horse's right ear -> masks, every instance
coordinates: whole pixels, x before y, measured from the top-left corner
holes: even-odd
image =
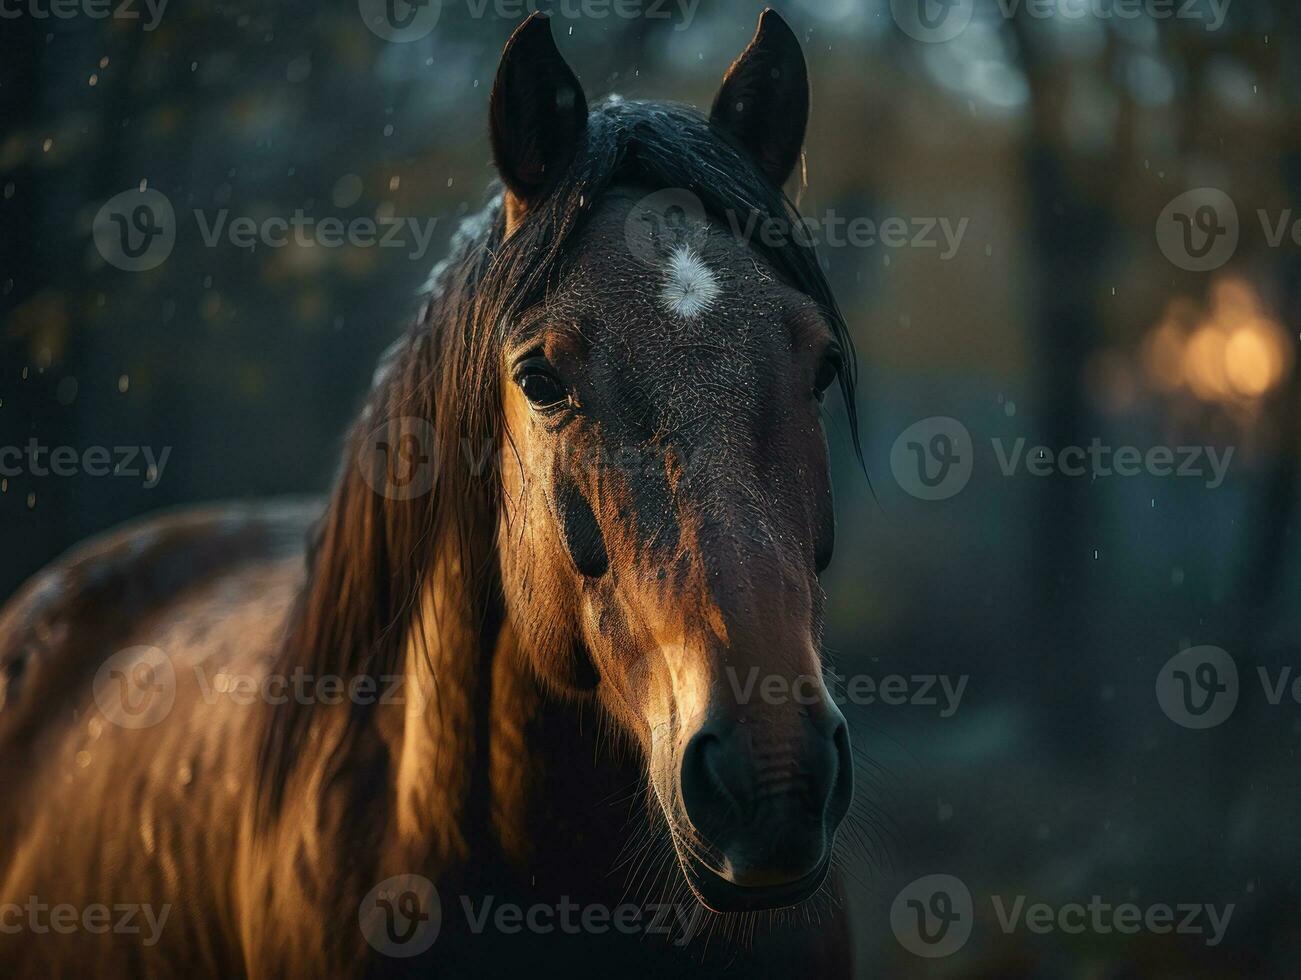
[[[779,187],[787,181],[800,158],[809,112],[809,86],[807,68],[799,40],[786,22],[773,9],[764,9],[753,39],[729,69],[716,96],[711,112],[711,123],[731,137],[758,162],[764,173]]]
[[[506,231],[513,232],[525,214],[544,198],[554,180],[570,162],[587,125],[588,108],[582,87],[554,44],[548,15],[535,12],[517,28],[505,46],[490,99],[490,135],[495,163],[506,190]]]

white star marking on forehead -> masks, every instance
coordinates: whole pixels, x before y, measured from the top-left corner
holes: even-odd
[[[672,313],[689,320],[706,311],[722,290],[716,276],[689,245],[682,245],[674,249],[667,262],[665,282],[660,294],[661,303]]]

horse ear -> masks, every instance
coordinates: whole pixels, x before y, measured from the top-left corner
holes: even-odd
[[[798,161],[803,144],[809,109],[809,88],[806,64],[798,39],[783,19],[773,9],[766,9],[760,16],[755,36],[726,73],[711,110],[711,122],[734,139],[756,159],[764,173],[779,187],[786,182]]]
[[[508,233],[516,227],[525,213],[543,198],[551,183],[571,160],[587,122],[588,107],[581,85],[555,46],[548,16],[536,11],[516,29],[503,50],[490,101],[490,135],[495,164],[506,189],[506,220]]]

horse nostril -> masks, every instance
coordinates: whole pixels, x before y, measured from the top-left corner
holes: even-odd
[[[727,782],[725,752],[721,737],[709,730],[704,728],[690,740],[684,752],[681,773],[681,788],[684,806],[691,823],[700,832],[708,836],[726,821],[739,804],[736,794]]]

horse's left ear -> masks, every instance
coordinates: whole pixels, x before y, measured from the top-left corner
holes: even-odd
[[[800,157],[809,111],[809,87],[806,65],[798,39],[783,19],[773,9],[766,9],[760,16],[756,33],[749,44],[728,70],[713,103],[710,119],[714,125],[730,135],[757,160],[764,173],[779,187],[786,182]]]
[[[490,135],[495,163],[506,189],[506,232],[512,232],[527,211],[539,203],[571,159],[587,124],[588,107],[581,85],[555,46],[548,15],[536,12],[517,28],[505,46],[490,99]]]

